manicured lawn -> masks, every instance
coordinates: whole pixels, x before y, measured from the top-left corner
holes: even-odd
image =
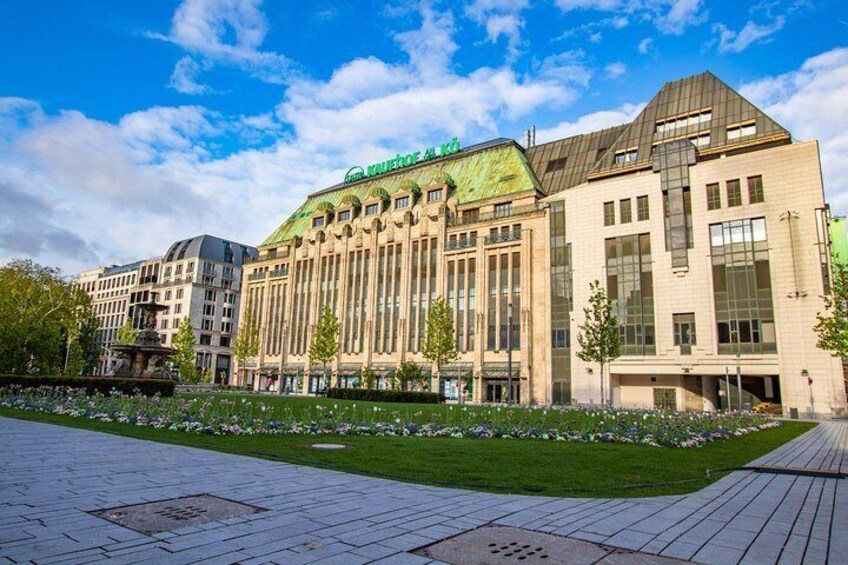
[[[774,449],[811,428],[814,424],[786,421],[781,426],[688,449],[605,443],[578,443],[538,440],[347,436],[273,435],[209,435],[5,408],[0,408],[0,415],[98,431],[142,439],[195,447],[405,481],[486,491],[559,496],[634,497],[687,493],[702,488],[723,475],[726,471],[713,472],[706,478],[706,471],[738,467]],[[293,408],[315,409],[314,399],[262,397],[263,403],[290,402]],[[329,452],[312,449],[309,445],[320,442],[345,443],[349,449]],[[397,405],[397,410],[447,410],[445,406]]]

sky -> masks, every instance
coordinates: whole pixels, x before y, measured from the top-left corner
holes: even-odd
[[[161,255],[173,241],[203,233],[257,246],[297,208],[307,194],[339,182],[349,168],[458,138],[464,146],[501,136],[520,140],[527,126],[536,125],[538,143],[630,121],[665,82],[709,70],[754,102],[800,139],[820,140],[826,196],[836,214],[848,213],[848,8],[840,1],[570,0],[363,1],[149,0],[144,2],[7,0],[0,2],[0,263],[19,257],[62,268],[67,273]]]

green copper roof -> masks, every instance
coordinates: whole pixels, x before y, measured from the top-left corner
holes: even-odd
[[[346,196],[352,195],[364,202],[372,192],[381,188],[391,195],[401,187],[413,182],[420,186],[428,185],[433,179],[444,179],[446,173],[456,185],[451,195],[461,204],[534,189],[540,190],[540,186],[530,168],[522,150],[510,140],[505,139],[494,145],[482,144],[482,148],[471,147],[456,155],[399,171],[312,194],[282,225],[260,245],[269,245],[289,240],[302,234],[309,229],[311,222],[310,216],[323,201],[338,207]]]

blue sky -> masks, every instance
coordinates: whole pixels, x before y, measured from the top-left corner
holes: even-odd
[[[115,2],[11,1],[0,3],[0,202],[0,261],[25,256],[72,271],[161,254],[173,240],[204,232],[256,245],[293,211],[306,194],[338,181],[349,166],[457,137],[466,145],[501,135],[519,139],[525,127],[536,123],[542,141],[629,121],[666,81],[708,69],[745,94],[802,139],[820,138],[827,195],[838,213],[848,212],[848,81],[848,8],[836,1],[707,2],[702,0],[471,0],[464,2],[301,2],[242,0]]]

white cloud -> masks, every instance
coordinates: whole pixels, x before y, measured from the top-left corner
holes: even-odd
[[[687,28],[699,25],[705,22],[708,16],[702,0],[556,0],[556,4],[562,11],[567,12],[577,10],[590,10],[606,12],[612,12],[619,16],[634,15],[642,19],[651,21],[658,30],[664,34],[681,35]]]
[[[521,31],[526,24],[521,14],[529,5],[528,0],[474,0],[474,2],[466,7],[465,12],[470,18],[480,24],[485,26],[487,33],[487,40],[492,43],[496,43],[501,36],[507,37],[508,60],[512,60],[520,54],[521,38]]]
[[[202,61],[205,66],[220,64],[241,68],[256,78],[274,84],[284,84],[291,80],[294,73],[294,66],[288,58],[280,54],[260,49],[268,30],[268,24],[260,8],[261,0],[183,0],[174,13],[169,34],[165,35],[153,32],[146,34],[150,37],[175,43]],[[201,67],[195,60],[183,57],[177,64],[172,75],[172,86],[182,93],[197,94],[204,92],[204,87],[195,81]]]
[[[619,61],[608,64],[605,68],[605,73],[608,79],[615,79],[625,74],[627,71],[626,65]]]
[[[564,121],[550,128],[537,130],[537,143],[544,143],[555,140],[595,131],[632,122],[646,105],[642,104],[626,104],[614,109],[595,112],[582,116],[574,121]]]
[[[762,43],[767,38],[782,29],[785,23],[785,18],[782,16],[777,16],[771,24],[761,25],[749,20],[744,27],[737,32],[730,29],[723,24],[718,23],[713,26],[713,30],[718,36],[718,50],[722,53],[739,53],[743,51],[752,44],[757,42]]]
[[[192,57],[187,55],[180,59],[175,66],[170,79],[170,86],[179,92],[185,94],[202,94],[212,91],[207,85],[198,83],[195,78],[200,74],[202,69],[200,64],[195,61]]]
[[[255,244],[263,240],[311,192],[336,183],[352,164],[369,162],[399,151],[458,137],[472,142],[493,137],[544,107],[560,107],[575,99],[590,76],[580,62],[582,54],[572,53],[547,62],[528,75],[518,75],[509,68],[481,67],[459,75],[453,67],[455,27],[451,13],[436,11],[426,3],[419,6],[420,26],[394,36],[408,59],[391,63],[372,57],[355,59],[337,67],[324,81],[295,76],[275,110],[248,116],[226,116],[201,106],[155,107],[125,115],[116,124],[98,120],[72,110],[46,116],[36,102],[23,99],[0,99],[0,182],[7,193],[16,197],[23,191],[36,199],[24,202],[31,211],[49,204],[43,215],[53,235],[65,233],[78,251],[59,252],[59,246],[38,244],[20,222],[0,224],[0,235],[13,238],[0,244],[0,262],[26,249],[38,260],[75,271],[101,264],[122,262],[160,254],[176,239],[210,232],[228,239]],[[261,146],[225,154],[232,135]],[[195,35],[182,35],[185,45],[204,45]],[[243,43],[255,48],[260,42],[254,36]],[[198,46],[192,57],[203,57]]]
[[[592,77],[592,72],[586,61],[586,55],[584,51],[580,49],[561,52],[557,54],[546,57],[537,67],[537,72],[538,76],[544,79],[553,80],[563,84],[573,84],[583,87],[587,87]]]
[[[773,77],[768,77],[743,85],[739,91],[800,139],[818,139],[821,144],[821,155],[825,189],[830,203],[838,214],[848,214],[848,161],[844,158],[848,151],[848,48],[837,48],[806,60],[799,69]]]
[[[643,55],[647,55],[653,48],[654,42],[653,38],[648,37],[640,41],[638,45],[638,52]]]

